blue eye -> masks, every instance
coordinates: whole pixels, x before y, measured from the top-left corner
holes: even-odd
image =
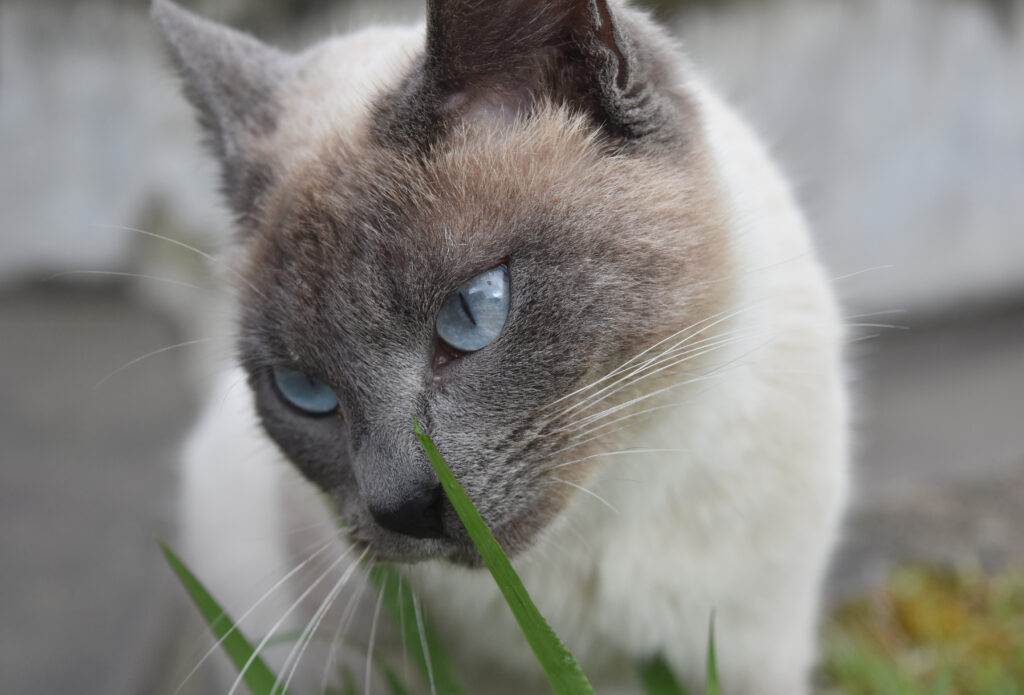
[[[334,411],[339,403],[337,396],[329,386],[320,380],[298,371],[279,366],[273,368],[273,378],[278,391],[282,397],[292,405],[308,414],[321,415]]]
[[[506,266],[502,265],[478,275],[461,286],[443,305],[436,319],[436,328],[438,336],[451,347],[466,352],[476,351],[491,343],[500,333],[505,323],[509,308],[509,274]]]

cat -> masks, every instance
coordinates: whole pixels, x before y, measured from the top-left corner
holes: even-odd
[[[412,433],[417,416],[516,566],[535,601],[600,693],[639,691],[634,664],[660,655],[694,693],[701,690],[712,613],[723,692],[792,695],[808,692],[823,579],[848,495],[848,412],[837,305],[791,192],[753,133],[686,61],[673,41],[643,12],[612,0],[428,0],[424,26],[367,28],[291,55],[158,0],[152,10],[222,173],[223,193],[238,222],[230,259],[237,313],[236,352],[183,452],[182,549],[200,578],[246,616],[243,628],[257,635],[308,626],[330,633],[341,619],[316,613],[328,598],[361,612],[339,641],[314,640],[307,653],[269,655],[312,689],[337,659],[367,658],[362,621],[381,610],[361,571],[368,558],[398,563],[472,693],[544,693],[538,667]],[[374,616],[372,658],[401,660],[403,652]],[[367,665],[365,690],[384,685]]]

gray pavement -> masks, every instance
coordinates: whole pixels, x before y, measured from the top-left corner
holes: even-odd
[[[96,386],[106,374],[139,355],[179,341],[170,325],[117,294],[47,291],[0,296],[0,541],[3,563],[0,579],[0,685],[2,693],[49,694],[131,693],[138,668],[159,636],[164,602],[160,598],[173,580],[161,565],[154,539],[172,532],[173,452],[187,424],[192,404],[183,389],[181,356],[169,353],[148,359]]]
[[[22,693],[152,693],[157,686],[141,684],[156,654],[167,644],[165,607],[177,589],[154,545],[155,537],[173,535],[173,454],[196,406],[187,388],[185,355],[174,351],[151,357],[96,385],[106,374],[141,354],[184,340],[171,323],[117,291],[86,291],[79,289],[0,293],[0,551],[4,560],[0,580],[0,691]],[[850,516],[846,542],[834,569],[830,593],[837,598],[875,582],[892,560],[920,558],[943,561],[973,559],[992,566],[1024,558],[1024,308],[885,335],[853,345],[858,401],[858,494]],[[182,655],[162,652],[165,658],[178,661]]]

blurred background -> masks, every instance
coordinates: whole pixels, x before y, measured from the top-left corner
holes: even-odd
[[[153,657],[166,645],[166,595],[179,591],[156,550],[155,537],[174,537],[175,452],[223,350],[224,316],[214,257],[228,236],[229,218],[217,198],[214,162],[200,149],[198,129],[164,58],[144,2],[133,0],[3,0],[0,7],[0,652],[3,690],[28,693],[152,693]],[[693,61],[755,125],[795,184],[851,322],[895,325],[854,330],[849,349],[857,397],[857,494],[828,591],[834,605],[878,587],[894,564],[920,561],[999,572],[1024,558],[1024,0],[666,0],[647,4],[679,36]],[[290,49],[372,21],[415,21],[423,10],[414,2],[197,0],[183,4]]]

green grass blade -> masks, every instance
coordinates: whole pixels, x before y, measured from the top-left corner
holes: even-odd
[[[687,695],[687,691],[678,681],[663,657],[659,656],[641,663],[638,670],[645,695]]]
[[[160,542],[160,547],[168,562],[201,614],[217,640],[221,640],[221,646],[239,671],[251,660],[242,679],[254,695],[285,695],[285,691],[280,686],[274,691],[276,680],[275,676],[262,659],[254,655],[254,649],[232,620],[183,563],[164,543]]]
[[[429,436],[424,433],[414,417],[414,432],[426,452],[448,498],[452,504],[503,595],[556,695],[593,695],[593,690],[576,661],[539,612],[505,554],[460,484],[453,475]]]
[[[706,662],[705,683],[705,695],[719,695],[720,691],[719,686],[716,654],[715,645],[714,620],[713,612],[710,619]]]
[[[369,576],[377,591],[383,591],[383,603],[401,634],[402,639],[422,676],[424,684],[429,687],[433,682],[433,690],[439,695],[461,695],[465,692],[460,686],[441,642],[426,616],[420,612],[421,620],[416,619],[417,611],[411,589],[395,565],[377,564],[370,569]],[[422,635],[419,629],[422,621]]]

